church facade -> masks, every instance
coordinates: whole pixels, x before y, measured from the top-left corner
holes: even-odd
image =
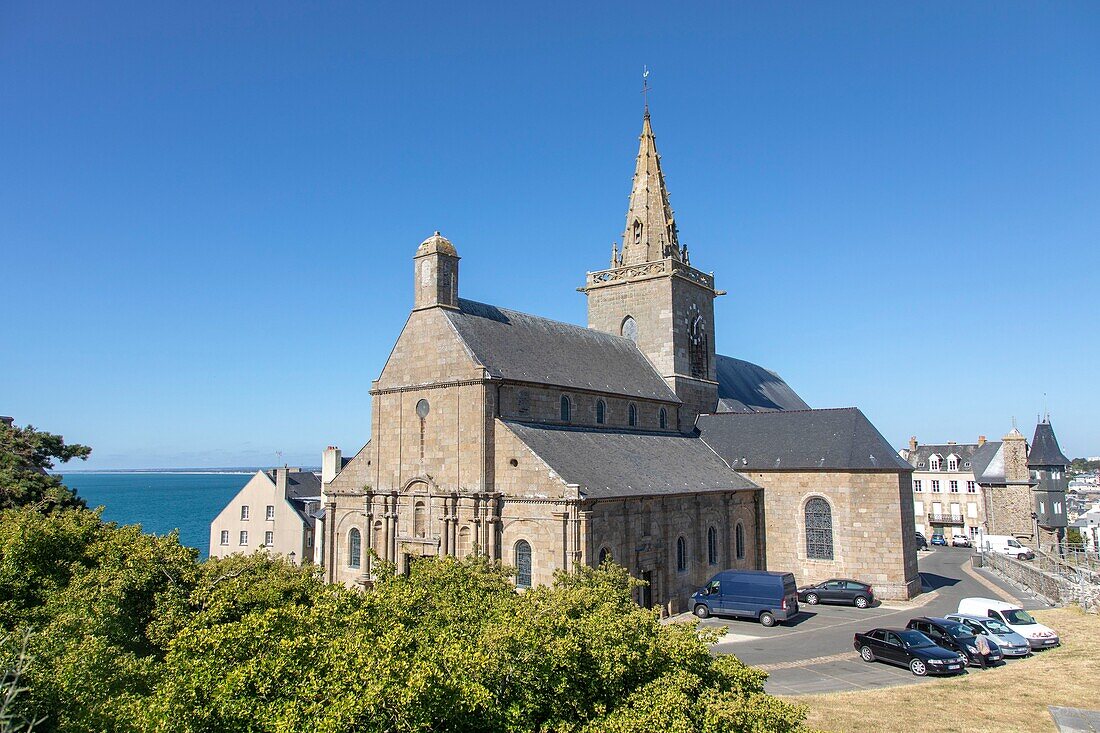
[[[413,309],[371,393],[370,441],[349,461],[331,447],[324,457],[323,565],[329,582],[369,583],[373,554],[404,569],[420,558],[481,553],[516,569],[519,587],[550,583],[555,571],[612,559],[646,582],[636,600],[667,613],[684,611],[688,597],[716,571],[732,567],[791,571],[802,583],[838,575],[871,581],[882,598],[906,598],[918,593],[910,469],[858,409],[812,410],[775,373],[715,351],[714,299],[722,294],[712,275],[696,269],[680,240],[647,110],[643,125],[621,251],[613,246],[609,267],[588,273],[580,290],[588,299],[588,327],[566,324],[459,297],[459,253],[438,231],[418,246],[413,258]]]

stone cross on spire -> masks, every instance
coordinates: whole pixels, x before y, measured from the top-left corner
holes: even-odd
[[[647,104],[643,120],[643,125],[624,232],[621,257],[623,265],[631,265],[668,258],[682,259],[676,226],[660,163]]]

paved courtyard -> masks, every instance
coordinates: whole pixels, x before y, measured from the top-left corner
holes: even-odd
[[[765,688],[773,694],[802,694],[855,689],[868,689],[922,681],[906,669],[885,664],[863,662],[852,647],[853,633],[879,626],[904,626],[911,617],[922,615],[942,615],[956,611],[960,599],[971,596],[1017,599],[1029,610],[1046,607],[985,571],[974,571],[969,564],[970,550],[965,548],[938,548],[920,555],[919,566],[925,593],[910,602],[887,602],[862,610],[850,606],[802,605],[800,615],[791,622],[768,629],[753,621],[711,618],[700,623],[705,627],[727,627],[727,634],[714,648],[717,653],[734,654],[747,663],[767,670],[771,674]]]

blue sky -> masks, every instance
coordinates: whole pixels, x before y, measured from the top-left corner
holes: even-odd
[[[1100,5],[1093,3],[722,3],[685,7],[600,3],[50,3],[17,1],[0,4],[0,259],[6,307],[0,327],[0,412],[95,446],[87,467],[204,466],[317,462],[325,444],[356,450],[369,436],[369,384],[378,374],[411,306],[411,255],[422,238],[439,228],[460,248],[463,296],[583,324],[583,273],[605,267],[612,240],[621,234],[641,117],[641,68],[649,64],[653,122],[682,236],[696,264],[728,291],[716,309],[718,350],[777,370],[814,407],[859,405],[893,444],[999,437],[1017,420],[1027,435],[1046,404],[1066,453],[1100,455],[1097,273],[1100,267]]]

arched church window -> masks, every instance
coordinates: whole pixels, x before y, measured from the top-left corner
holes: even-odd
[[[515,546],[515,557],[517,572],[517,586],[523,588],[530,588],[532,584],[532,549],[529,543],[525,540],[519,540]]]
[[[602,399],[598,399],[596,405],[596,420],[597,424],[604,424],[606,417],[606,403]]]
[[[744,529],[742,524],[738,522],[735,528],[735,550],[736,558],[740,560],[745,558],[745,552]]]
[[[598,559],[599,565],[602,565],[611,558],[611,553],[610,548],[606,547],[600,548]]]
[[[825,498],[815,497],[808,500],[805,506],[805,522],[807,557],[811,559],[833,560],[834,556],[831,509]]]
[[[361,534],[359,528],[352,528],[349,533],[348,538],[348,568],[357,569],[361,567],[361,558],[362,554],[361,541]]]
[[[686,571],[687,561],[686,541],[682,536],[677,539],[676,546],[676,555],[677,571]]]
[[[634,404],[630,404],[628,412],[628,421],[629,425],[633,427],[637,425],[637,409]]]
[[[568,396],[562,395],[560,402],[560,419],[564,422],[569,422],[571,419],[571,404]]]
[[[621,335],[635,342],[637,341],[637,322],[629,315],[623,319],[621,326]]]
[[[464,526],[459,530],[456,551],[457,556],[462,557],[468,556],[472,552],[471,537],[472,535],[470,526]]]
[[[717,531],[715,527],[710,527],[707,531],[707,539],[708,561],[708,565],[718,565],[718,542]]]
[[[659,425],[661,429],[667,429],[667,413],[666,409],[662,407],[659,411]]]
[[[414,520],[413,533],[415,537],[426,537],[426,507],[424,501],[417,501],[414,506],[413,519]]]

